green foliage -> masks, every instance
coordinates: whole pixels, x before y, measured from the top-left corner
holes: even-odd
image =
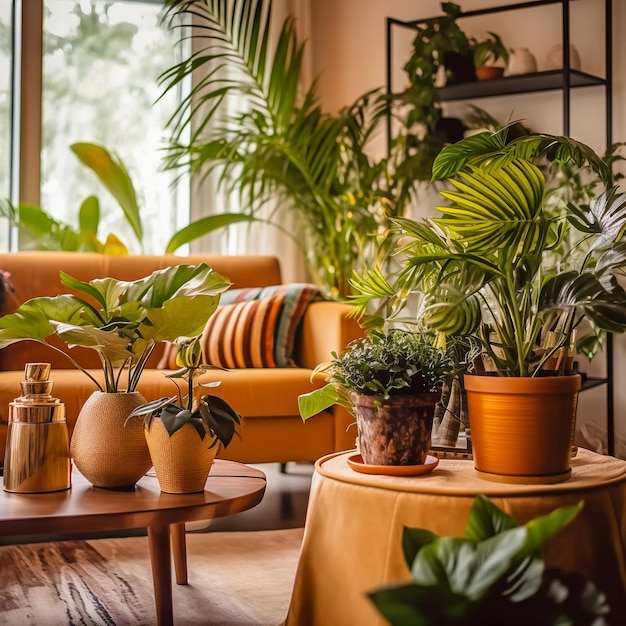
[[[202,441],[208,433],[213,439],[211,447],[219,441],[225,448],[229,445],[234,435],[240,436],[235,427],[242,423],[242,418],[233,407],[224,400],[214,395],[207,394],[194,398],[194,381],[212,367],[201,363],[201,348],[198,337],[181,339],[177,343],[178,347],[177,364],[183,365],[182,369],[166,375],[179,388],[176,396],[162,398],[136,407],[128,417],[143,416],[146,430],[154,417],[159,417],[171,437],[176,432],[189,422],[196,430]],[[185,380],[188,392],[184,396],[177,380]],[[219,381],[207,384],[197,383],[202,387],[218,387]]]
[[[144,278],[129,282],[108,278],[96,279],[86,284],[61,272],[61,282],[82,296],[68,294],[51,297],[38,297],[26,301],[13,313],[0,317],[0,348],[25,340],[39,341],[64,354],[73,365],[82,371],[102,390],[100,384],[79,364],[70,355],[47,342],[48,337],[56,335],[70,348],[77,346],[87,347],[98,352],[102,363],[106,392],[115,392],[123,388],[130,392],[135,390],[150,355],[158,342],[173,341],[179,337],[191,337],[199,334],[219,303],[220,294],[230,286],[230,282],[205,264],[195,266],[179,265],[156,271]],[[122,374],[125,370],[127,374],[124,387],[120,387]]]
[[[596,332],[623,332],[626,328],[626,293],[616,280],[626,267],[624,232],[626,228],[626,197],[613,186],[593,200],[589,207],[569,205],[567,213],[556,216],[545,207],[545,176],[536,164],[545,158],[548,162],[586,164],[605,182],[610,181],[610,169],[589,147],[569,138],[547,135],[527,135],[506,143],[506,130],[479,134],[442,149],[433,166],[433,179],[449,176],[449,187],[439,192],[450,204],[438,207],[441,216],[430,220],[395,219],[394,237],[403,236],[403,244],[396,253],[404,259],[399,273],[387,282],[394,295],[384,297],[386,316],[392,319],[404,310],[408,296],[417,291],[425,296],[417,317],[428,327],[449,336],[477,336],[487,361],[503,376],[530,376],[538,374],[554,356],[557,363],[548,368],[563,373],[575,333],[587,324]],[[353,283],[364,292],[357,303],[361,310],[376,296],[371,277],[366,275]]]
[[[237,195],[245,216],[265,221],[286,233],[303,252],[313,280],[341,297],[349,291],[348,279],[355,267],[366,268],[378,230],[384,228],[390,215],[401,215],[415,188],[414,163],[407,159],[410,148],[406,142],[398,142],[390,156],[376,160],[367,155],[366,146],[387,119],[388,102],[379,89],[365,94],[333,116],[324,112],[318,102],[315,82],[302,92],[302,63],[304,47],[297,39],[293,19],[286,19],[275,37],[270,37],[271,3],[266,0],[167,0],[167,17],[175,26],[181,17],[193,16],[199,30],[194,33],[181,32],[181,37],[190,36],[198,50],[160,76],[165,93],[174,90],[193,73],[209,69],[170,121],[172,136],[165,164],[168,168],[191,167],[192,175],[205,176],[214,171],[223,189]],[[246,109],[230,113],[225,105],[231,96],[245,98]],[[194,225],[176,240],[176,246],[201,234]],[[286,213],[296,216],[297,234],[284,228]]]
[[[441,537],[424,529],[404,528],[402,540],[404,555],[413,579],[411,583],[389,585],[368,593],[368,597],[392,626],[472,626],[476,624],[493,624],[495,615],[498,623],[519,626],[535,625],[540,626],[606,626],[610,613],[605,597],[593,584],[580,575],[546,569],[538,549],[573,520],[582,508],[583,504],[560,508],[547,515],[538,517],[521,526],[483,495],[475,497],[462,537]]]
[[[416,125],[422,127],[415,139],[414,149],[425,157],[422,179],[428,180],[433,160],[444,144],[445,138],[438,131],[438,123],[442,116],[439,92],[436,83],[440,68],[445,67],[444,58],[447,52],[470,52],[471,42],[457,22],[462,10],[457,4],[450,2],[441,2],[441,8],[445,15],[416,24],[411,56],[403,68],[409,81],[409,86],[395,98],[411,108],[407,118],[407,126],[413,134]]]
[[[117,155],[112,155],[102,146],[91,143],[75,143],[70,147],[82,163],[93,170],[103,184],[116,200],[123,211],[126,220],[130,225],[138,241],[142,244],[143,236],[143,231],[135,189],[125,166]],[[97,222],[93,225],[98,227]]]
[[[329,383],[325,386],[298,397],[300,415],[304,421],[336,403],[352,411],[350,392],[362,395],[379,395],[386,399],[393,395],[415,394],[436,391],[444,381],[458,372],[460,367],[452,351],[438,344],[438,336],[432,332],[415,332],[395,328],[385,332],[373,329],[367,336],[353,341],[338,355],[335,351],[331,361],[319,365],[314,371],[313,378],[321,374]]]
[[[500,36],[493,32],[488,32],[488,36],[481,40],[472,38],[471,42],[474,64],[476,68],[484,66],[489,63],[492,63],[502,59],[505,65],[508,63],[509,53]]]

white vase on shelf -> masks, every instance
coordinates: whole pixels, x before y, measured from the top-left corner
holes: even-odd
[[[513,49],[509,56],[509,60],[507,65],[506,74],[508,76],[537,72],[537,62],[535,57],[527,47]]]
[[[563,44],[555,44],[550,49],[546,58],[546,69],[551,70],[559,70],[563,68]],[[580,56],[575,46],[571,45],[569,47],[570,51],[569,62],[570,69],[579,70],[581,69],[581,63]]]

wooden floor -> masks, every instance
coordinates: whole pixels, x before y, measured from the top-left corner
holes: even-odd
[[[267,488],[262,502],[254,508],[238,514],[224,518],[213,520],[207,530],[212,531],[267,530],[303,527],[305,518],[313,468],[312,464],[287,463],[286,473],[280,473],[280,464],[261,464],[253,466],[264,472],[267,477]]]

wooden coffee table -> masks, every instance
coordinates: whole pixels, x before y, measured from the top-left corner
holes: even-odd
[[[205,520],[226,516],[252,508],[262,500],[266,485],[266,478],[263,472],[240,463],[216,459],[203,493],[176,495],[161,492],[156,477],[144,476],[133,489],[124,490],[95,488],[75,469],[72,474],[72,489],[64,491],[38,494],[19,494],[0,491],[0,536],[43,535],[55,534],[64,535],[89,532],[147,528],[156,606],[156,621],[159,626],[172,626],[173,620],[170,544],[173,552],[177,584],[187,584],[185,522]]]

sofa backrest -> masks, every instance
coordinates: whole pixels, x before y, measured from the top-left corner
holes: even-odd
[[[218,255],[131,255],[117,256],[78,252],[38,252],[0,253],[0,269],[8,279],[10,287],[0,294],[0,314],[11,313],[26,300],[40,296],[53,296],[71,292],[60,281],[60,271],[82,281],[88,281],[98,278],[112,277],[121,280],[135,280],[148,275],[156,270],[179,264],[196,265],[203,262],[230,280],[235,288],[277,285],[282,283],[279,261],[276,257],[265,255],[242,255],[238,256]],[[51,362],[53,369],[64,369],[73,367],[67,359],[46,346],[32,341],[21,341],[0,351],[0,370],[21,370],[27,362]],[[70,351],[71,356],[84,367],[101,368],[97,352],[84,348],[75,348]],[[162,356],[162,347],[157,347],[148,365],[154,366]],[[63,343],[54,338],[49,342],[67,350]]]

